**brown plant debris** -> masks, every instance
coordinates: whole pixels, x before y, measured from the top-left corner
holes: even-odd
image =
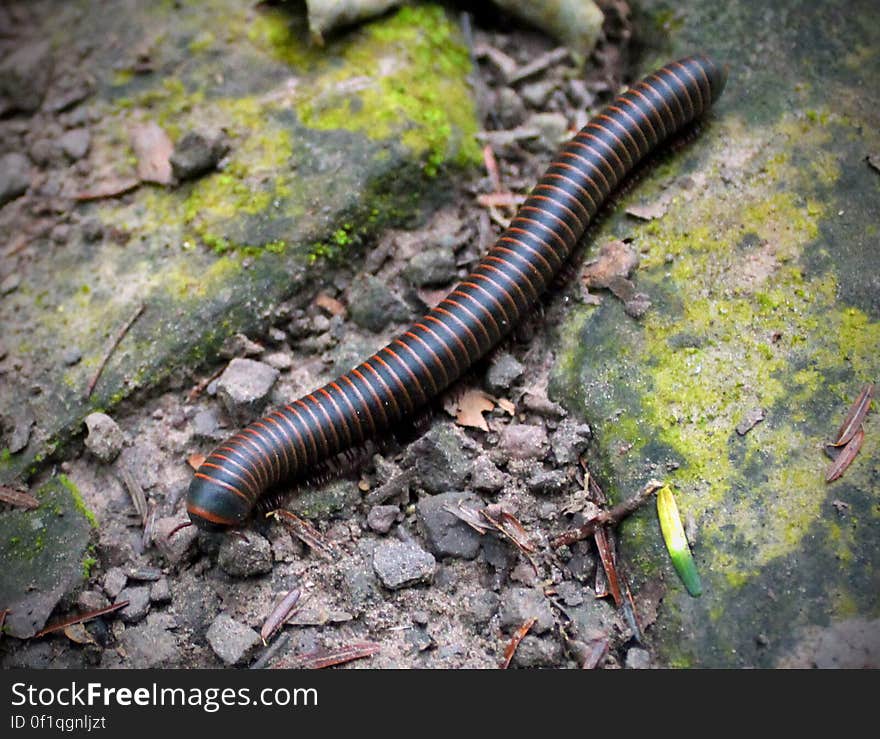
[[[279,509],[266,514],[274,517],[283,523],[304,543],[317,553],[330,560],[336,559],[337,554],[336,547],[311,524],[286,510]]]
[[[842,424],[839,429],[835,440],[831,445],[836,447],[845,446],[853,438],[861,425],[869,410],[873,397],[875,388],[874,383],[867,383],[863,387],[859,395],[850,408]]]
[[[528,633],[537,621],[537,617],[532,617],[520,626],[514,634],[505,648],[504,659],[501,665],[501,669],[507,669],[518,647],[522,640]]]
[[[381,646],[377,643],[371,642],[359,642],[332,649],[321,649],[298,656],[275,665],[272,669],[322,669],[373,656],[381,650]]]
[[[86,389],[85,398],[89,399],[93,392],[107,363],[115,350],[135,322],[145,310],[146,304],[141,303],[113,338],[97,368],[90,380]]]
[[[86,622],[95,618],[121,609],[129,605],[129,601],[125,600],[100,609],[93,610],[83,614],[69,618],[45,628],[35,634],[33,638],[38,638],[64,629],[75,624]]]
[[[301,594],[298,589],[291,589],[282,599],[269,615],[261,628],[260,636],[264,644],[276,633],[294,612],[300,600]]]
[[[33,496],[26,492],[19,491],[4,485],[0,485],[0,501],[25,510],[31,510],[39,507],[39,501]]]

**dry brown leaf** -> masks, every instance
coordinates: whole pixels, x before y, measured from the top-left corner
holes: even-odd
[[[460,398],[458,402],[458,409],[456,415],[456,423],[460,426],[479,429],[488,432],[489,428],[482,414],[495,408],[495,401],[490,395],[479,389],[468,389]]]
[[[131,191],[140,185],[140,180],[133,178],[116,178],[104,180],[93,185],[90,189],[78,192],[74,195],[74,199],[83,202],[116,197]]]
[[[862,389],[859,395],[850,408],[844,421],[838,431],[836,440],[832,446],[844,446],[853,438],[868,412],[873,398],[874,390],[874,383],[867,383]]]
[[[864,441],[864,430],[860,426],[848,443],[843,447],[835,459],[829,467],[826,474],[826,482],[833,482],[842,476],[858,454]]]
[[[169,137],[159,125],[152,121],[146,122],[133,126],[131,133],[131,143],[138,161],[137,170],[138,177],[142,181],[165,185],[170,184],[173,179],[170,157],[173,151],[173,145]]]
[[[344,316],[346,313],[346,308],[340,301],[325,293],[319,293],[314,301],[315,305],[333,316]]]
[[[587,288],[608,288],[616,278],[627,278],[639,264],[639,256],[635,249],[631,246],[622,241],[611,241],[601,247],[599,256],[587,264],[584,268],[582,279]]]
[[[96,644],[94,637],[87,631],[82,623],[76,623],[68,626],[63,629],[64,635],[70,640],[79,645],[90,644]]]
[[[22,508],[26,510],[31,510],[39,507],[39,501],[28,493],[16,490],[8,486],[0,485],[0,501],[7,503],[16,507]]]
[[[190,467],[194,470],[198,470],[207,459],[205,455],[198,453],[193,453],[187,457],[187,462]]]
[[[497,398],[495,402],[497,403],[498,407],[502,409],[506,413],[511,416],[515,416],[515,406],[513,402],[505,398]]]

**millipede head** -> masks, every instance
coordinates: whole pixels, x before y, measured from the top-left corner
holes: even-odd
[[[192,522],[200,529],[210,531],[223,531],[242,525],[250,515],[251,507],[246,500],[214,480],[197,474],[191,482],[187,496],[187,511]]]

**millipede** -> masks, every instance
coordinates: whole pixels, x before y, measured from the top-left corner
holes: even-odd
[[[439,304],[382,349],[341,377],[253,422],[215,448],[196,472],[188,491],[187,508],[191,521],[203,529],[222,530],[245,523],[265,492],[282,481],[305,474],[327,460],[386,431],[430,402],[501,341],[535,304],[561,268],[604,203],[642,160],[708,110],[725,88],[726,69],[703,54],[671,62],[620,94],[564,145],[505,230],[473,270]]]

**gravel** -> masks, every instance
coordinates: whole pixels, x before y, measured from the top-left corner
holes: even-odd
[[[229,146],[222,135],[195,131],[189,131],[176,144],[170,158],[170,162],[174,176],[182,181],[196,178],[215,169],[223,157],[229,151]]]
[[[496,493],[504,487],[507,477],[485,454],[479,456],[474,462],[472,466],[471,477],[471,485],[477,492]]]
[[[502,594],[500,608],[500,625],[505,631],[512,632],[519,628],[526,622],[533,618],[537,619],[530,632],[539,635],[548,631],[554,626],[554,616],[550,606],[542,592],[533,588],[509,588]]]
[[[393,322],[400,322],[408,320],[411,312],[407,305],[388,284],[387,281],[366,273],[355,278],[349,289],[348,302],[351,319],[360,327],[376,332],[381,331]]]
[[[394,523],[399,512],[399,507],[395,505],[378,505],[371,508],[367,516],[367,524],[370,529],[380,534],[386,534],[391,528]]]
[[[4,97],[11,108],[26,113],[34,112],[40,107],[48,87],[51,68],[51,46],[49,40],[21,45],[7,57],[0,66],[0,97]]]
[[[651,657],[649,652],[643,648],[633,647],[627,651],[625,661],[625,668],[630,669],[649,669],[651,666]]]
[[[63,153],[72,161],[77,161],[82,158],[88,153],[91,143],[91,137],[89,131],[83,128],[80,128],[67,131],[58,139],[58,146]]]
[[[549,448],[549,443],[546,431],[543,427],[521,424],[510,424],[502,430],[499,440],[499,448],[507,457],[515,459],[542,459],[546,454]]]
[[[218,564],[225,573],[233,577],[251,577],[267,573],[272,570],[272,549],[268,540],[259,534],[249,531],[245,537],[232,535],[224,537],[218,556]]]
[[[563,658],[562,648],[558,641],[549,637],[539,637],[528,633],[519,644],[513,658],[512,662],[515,666],[523,668],[546,668],[558,666]]]
[[[23,155],[13,151],[0,157],[0,207],[25,193],[30,185],[30,161]]]
[[[126,623],[136,623],[142,620],[147,614],[150,608],[150,586],[147,585],[129,586],[122,589],[113,602],[118,603],[128,600],[130,604],[119,611],[120,618]]]
[[[227,411],[239,423],[244,424],[251,420],[264,409],[268,401],[271,390],[279,375],[278,370],[264,363],[249,359],[235,358],[228,365],[217,382],[217,392]]]
[[[121,430],[114,420],[104,413],[92,413],[86,417],[85,422],[88,432],[84,444],[101,462],[110,463],[118,456],[122,449],[124,441],[124,436]]]
[[[499,395],[507,393],[510,389],[522,376],[524,372],[523,366],[511,353],[503,352],[493,357],[485,378],[485,386],[489,392]]]
[[[392,590],[409,587],[430,582],[433,578],[436,566],[436,562],[434,556],[415,544],[390,540],[381,542],[376,547],[373,554],[373,567],[381,582],[385,587]]]
[[[456,268],[455,257],[451,250],[445,249],[428,249],[417,253],[409,261],[403,271],[404,276],[414,285],[418,287],[441,286],[447,284],[456,277]]]
[[[254,653],[261,641],[258,633],[249,627],[235,620],[226,614],[220,614],[213,621],[206,634],[207,641],[214,653],[228,666],[240,665],[246,663]]]
[[[465,436],[461,430],[450,423],[441,423],[434,426],[418,440],[409,445],[404,455],[402,467],[413,469],[418,482],[424,490],[433,494],[440,493],[463,488],[471,467],[463,448],[472,446],[472,442]]]
[[[416,506],[420,525],[425,535],[428,548],[436,557],[450,557],[464,559],[472,559],[477,556],[483,537],[470,526],[446,510],[447,507],[454,508],[460,505],[476,509],[483,507],[483,502],[477,496],[462,492],[449,492],[424,498]]]

